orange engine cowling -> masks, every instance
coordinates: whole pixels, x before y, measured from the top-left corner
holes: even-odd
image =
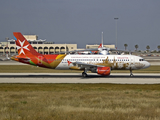
[[[102,76],[106,76],[110,75],[110,67],[97,67],[97,74],[104,75]]]

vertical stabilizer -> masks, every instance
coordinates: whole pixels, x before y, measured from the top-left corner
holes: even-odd
[[[32,55],[37,56],[41,54],[37,52],[30,44],[20,32],[13,32],[14,37],[16,44],[17,49],[18,51],[18,55],[21,56],[25,56]]]

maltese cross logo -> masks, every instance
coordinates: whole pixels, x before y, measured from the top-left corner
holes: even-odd
[[[29,45],[29,44],[25,46],[24,47],[25,39],[22,43],[19,39],[20,46],[17,46],[18,51],[20,48],[20,51],[19,56],[22,52],[25,56],[24,48],[25,49],[29,51],[28,47]]]

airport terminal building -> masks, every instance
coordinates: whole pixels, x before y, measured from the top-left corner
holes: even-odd
[[[28,41],[34,48],[36,51],[42,54],[52,54],[61,52],[70,51],[77,50],[77,44],[54,44],[54,42],[47,42],[46,40],[38,39],[38,36],[36,35],[24,35],[24,36]],[[9,55],[12,55],[17,54],[17,50],[15,42],[15,40],[13,39],[9,40],[7,41],[9,42],[1,42],[0,45],[0,53],[1,55],[5,55],[5,54],[8,50]]]

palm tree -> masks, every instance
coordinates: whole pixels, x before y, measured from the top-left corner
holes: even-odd
[[[147,51],[149,51],[150,47],[148,44],[146,47]]]
[[[138,46],[138,45],[135,45],[135,46],[137,52]]]
[[[128,44],[124,44],[125,50],[127,49]]]
[[[160,45],[157,46],[157,47],[160,52]]]

